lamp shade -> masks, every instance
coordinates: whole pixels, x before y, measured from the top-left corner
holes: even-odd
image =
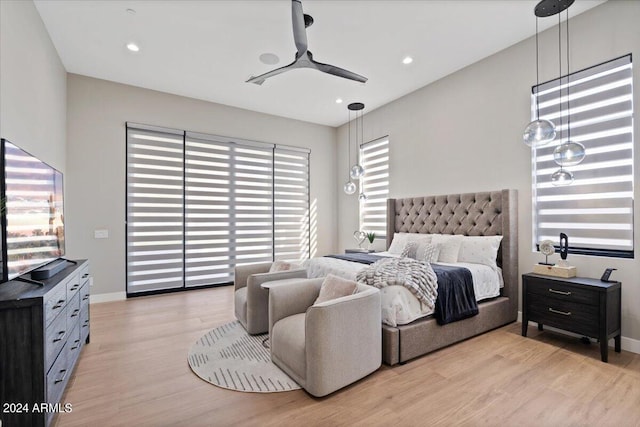
[[[570,166],[579,164],[585,157],[585,148],[583,144],[571,141],[567,141],[567,142],[556,147],[553,153],[554,160],[558,165],[565,166]]]
[[[531,147],[537,147],[545,145],[554,140],[556,136],[556,131],[555,126],[551,121],[543,119],[538,119],[529,123],[526,127],[523,136],[523,140],[525,144]]]
[[[344,184],[343,188],[344,192],[348,195],[354,194],[356,190],[356,186],[353,182],[349,181],[348,182]]]
[[[364,174],[365,173],[364,169],[361,165],[357,164],[356,164],[351,167],[350,172],[350,177],[353,179],[359,180]]]
[[[572,173],[562,168],[552,174],[551,179],[553,186],[562,186],[569,185],[573,182],[574,178]]]

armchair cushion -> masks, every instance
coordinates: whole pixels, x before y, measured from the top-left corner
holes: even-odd
[[[278,354],[282,363],[289,368],[287,373],[297,382],[306,377],[305,326],[306,313],[300,313],[284,318],[275,325],[270,343],[270,347],[285,349],[287,350]]]
[[[339,277],[331,274],[329,274],[323,281],[318,298],[315,300],[314,304],[318,304],[327,301],[332,300],[337,298],[354,294],[358,288],[357,282]]]

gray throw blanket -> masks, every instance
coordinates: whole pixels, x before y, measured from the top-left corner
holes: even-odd
[[[403,286],[411,291],[419,301],[427,305],[430,310],[434,309],[435,303],[437,296],[437,277],[430,264],[420,262],[410,258],[384,258],[370,265],[358,272],[356,280],[378,288],[396,285]]]

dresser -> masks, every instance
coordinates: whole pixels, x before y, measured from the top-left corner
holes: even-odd
[[[523,281],[522,320],[522,336],[527,337],[528,321],[537,322],[539,331],[546,325],[589,337],[599,339],[602,362],[608,362],[608,340],[614,338],[616,352],[621,352],[621,282],[603,282],[597,279],[576,277],[572,278],[559,278],[529,273],[522,276]]]
[[[80,259],[76,264],[69,262],[63,271],[43,281],[44,287],[16,280],[0,284],[0,404],[0,418],[2,426],[48,426],[57,413],[72,410],[72,406],[60,401],[84,344],[89,342],[89,310],[90,284],[89,261]]]

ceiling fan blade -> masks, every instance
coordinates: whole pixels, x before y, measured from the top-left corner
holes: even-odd
[[[314,68],[320,71],[340,77],[356,81],[363,83],[366,83],[368,79],[365,77],[358,74],[342,68],[333,65],[321,63],[314,60],[310,58],[311,64],[312,62]]]
[[[270,71],[261,75],[257,76],[253,76],[245,82],[249,83],[253,83],[258,85],[262,85],[266,79],[271,77],[282,73],[291,69],[299,68],[296,60],[295,61],[287,65]]]
[[[292,13],[293,31],[293,35],[297,51],[299,55],[307,51],[308,45],[307,38],[304,15],[301,2],[300,0],[292,0]]]

